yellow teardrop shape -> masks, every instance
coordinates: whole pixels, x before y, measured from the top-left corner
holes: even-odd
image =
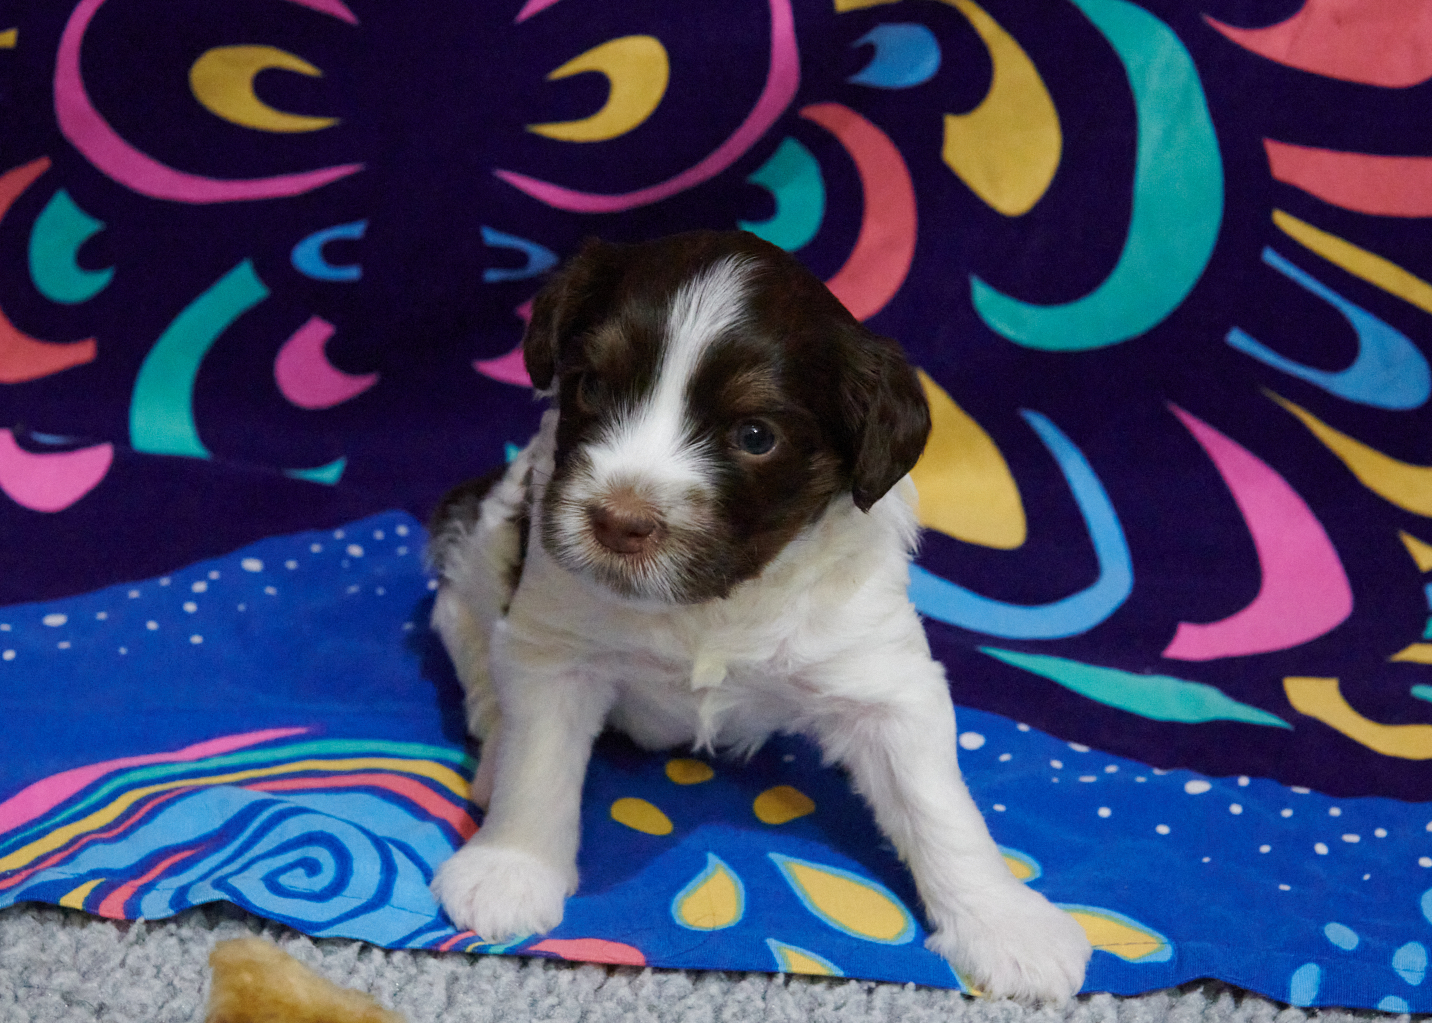
[[[739,921],[744,911],[744,888],[739,879],[727,865],[713,854],[707,853],[707,867],[673,898],[672,913],[677,922],[687,928],[698,930],[714,930],[729,927]]]
[[[779,825],[809,814],[815,810],[815,803],[802,792],[789,785],[781,785],[766,790],[756,797],[753,803],[753,811],[759,820],[770,825]]]
[[[921,524],[963,541],[997,549],[1009,550],[1019,548],[1027,538],[1027,523],[1018,488],[1005,459],[988,433],[922,370],[917,373],[930,407],[932,428],[924,453],[910,474],[919,492],[918,516]]]
[[[1063,910],[1071,915],[1083,928],[1090,943],[1097,949],[1111,953],[1127,961],[1157,962],[1172,958],[1172,947],[1164,937],[1145,925],[1112,910],[1085,906],[1060,906]]]
[[[915,927],[912,916],[893,894],[874,882],[838,868],[811,863],[774,853],[768,853],[807,909],[832,927],[857,937],[886,944],[904,944],[914,936]]]
[[[771,950],[781,973],[795,973],[819,976],[844,976],[844,972],[825,958],[801,948],[768,938],[766,943]]]
[[[714,775],[714,771],[709,764],[699,760],[686,758],[668,760],[665,766],[665,773],[669,780],[680,785],[688,785],[697,784],[710,780]]]
[[[669,818],[657,807],[646,800],[634,797],[623,797],[613,803],[610,810],[611,817],[618,822],[638,831],[651,835],[662,836],[669,834],[673,831],[673,825]]]

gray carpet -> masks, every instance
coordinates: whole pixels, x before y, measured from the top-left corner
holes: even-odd
[[[1400,1018],[1372,1012],[1302,1011],[1208,982],[1129,999],[1100,994],[1083,997],[1061,1010],[1025,1010],[1009,1002],[987,1003],[952,992],[888,984],[756,974],[695,973],[567,964],[535,959],[387,951],[347,940],[314,940],[220,904],[159,922],[116,923],[53,907],[23,906],[0,912],[0,1020],[4,1023],[121,1023],[187,1023],[202,1020],[208,995],[208,953],[215,941],[257,933],[276,940],[282,948],[332,981],[367,992],[414,1023],[501,1023],[534,1020],[590,1023],[631,1020],[643,1023],[771,1023],[790,1021],[877,1023],[1297,1023],[1314,1018],[1339,1023],[1361,1019],[1389,1023]]]

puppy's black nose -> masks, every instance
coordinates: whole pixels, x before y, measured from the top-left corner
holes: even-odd
[[[589,505],[587,509],[594,536],[605,547],[620,554],[638,554],[655,544],[659,524],[658,520],[642,502],[610,500]]]

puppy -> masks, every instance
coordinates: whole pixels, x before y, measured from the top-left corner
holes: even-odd
[[[500,475],[453,490],[434,515],[429,552],[441,580],[432,617],[465,689],[468,725],[483,745],[472,798],[487,810],[482,829],[439,870],[431,887],[455,924],[492,941],[549,930],[562,920],[564,899],[576,890],[580,794],[593,740],[610,725],[651,750],[682,745],[750,754],[774,733],[802,733],[818,743],[827,761],[842,766],[911,871],[933,930],[927,944],[988,995],[1062,1002],[1080,989],[1091,948],[1077,922],[1011,876],[960,776],[952,698],[905,590],[918,531],[909,472],[923,449],[931,423],[919,382],[896,343],[865,330],[814,276],[783,251],[746,233],[696,232],[629,247],[592,241],[538,294],[523,345],[532,383],[553,400],[534,438]]]

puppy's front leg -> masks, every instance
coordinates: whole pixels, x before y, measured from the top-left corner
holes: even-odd
[[[576,890],[581,791],[592,745],[602,726],[613,697],[610,688],[583,678],[578,665],[551,662],[542,651],[516,647],[503,622],[494,631],[492,674],[501,708],[492,799],[480,831],[438,870],[431,888],[456,926],[473,931],[489,942],[552,930],[562,919],[565,898]]]
[[[888,648],[840,665],[835,712],[823,716],[816,730],[827,755],[847,767],[855,788],[868,800],[879,824],[910,868],[934,931],[926,943],[986,995],[1030,1001],[1064,1002],[1081,988],[1091,947],[1078,923],[1011,875],[961,777],[957,763],[955,719],[943,669],[920,650]]]

